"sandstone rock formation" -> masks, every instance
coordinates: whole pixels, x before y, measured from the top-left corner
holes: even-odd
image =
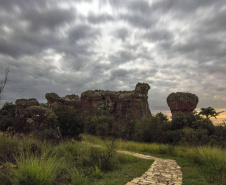
[[[15,103],[16,103],[17,107],[18,107],[20,112],[23,113],[28,107],[35,106],[39,106],[39,102],[35,99],[33,98],[31,99],[17,99]]]
[[[45,96],[47,100],[47,104],[48,108],[53,109],[55,106],[60,105],[66,105],[74,107],[79,113],[81,109],[81,101],[78,95],[73,95],[75,94],[64,96],[66,97],[60,97],[55,93],[47,93]]]
[[[151,114],[148,103],[148,92],[150,88],[149,84],[143,83],[137,83],[135,90],[131,91],[117,91],[119,92],[111,91],[107,91],[97,90],[93,91],[89,90],[82,93],[80,99],[78,95],[69,95],[62,98],[55,93],[47,93],[46,96],[48,108],[52,109],[56,106],[60,104],[64,105],[68,105],[74,107],[83,117],[96,115],[100,111],[104,108],[106,108],[117,118],[124,119],[128,118],[135,119],[141,118],[143,116]]]
[[[91,116],[97,114],[101,109],[105,107],[117,118],[121,118],[125,119],[130,118],[137,119],[142,117],[143,116],[152,114],[150,113],[148,102],[148,91],[150,88],[149,84],[144,83],[138,83],[136,86],[135,90],[131,91],[121,91],[117,92],[111,91],[101,91],[103,90],[90,91],[90,90],[82,93],[81,96],[81,101],[82,115],[89,116]]]
[[[167,98],[167,103],[170,108],[172,114],[172,118],[173,118],[179,113],[188,114],[192,113],[192,112],[196,107],[198,103],[198,97],[194,94],[182,92],[178,92],[176,93],[171,93]]]

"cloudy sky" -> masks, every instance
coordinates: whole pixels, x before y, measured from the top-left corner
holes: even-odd
[[[119,90],[133,90],[137,82],[145,82],[150,84],[151,88],[149,92],[149,103],[152,113],[169,111],[166,101],[167,96],[172,92],[190,92],[196,94],[199,98],[198,110],[202,107],[212,106],[218,110],[226,110],[226,88],[225,84],[226,74],[226,0],[191,0],[187,1],[179,0],[76,0],[9,0],[0,0],[0,79],[3,79],[5,67],[10,66],[9,79],[2,95],[0,105],[7,101],[14,101],[19,98],[36,98],[41,102],[46,102],[45,97],[46,92],[55,92],[61,96],[69,94],[80,94],[88,89]]]

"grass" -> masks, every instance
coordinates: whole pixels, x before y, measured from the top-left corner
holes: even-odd
[[[141,176],[144,172],[148,170],[151,165],[153,161],[148,161],[143,159],[139,159],[131,156],[126,155],[122,155],[120,154],[124,161],[127,161],[126,163],[124,162],[124,165],[121,165],[118,169],[104,175],[102,179],[96,180],[94,180],[93,185],[124,185],[128,182],[132,180],[133,178]],[[127,159],[125,160],[124,158],[126,157]]]
[[[57,145],[52,144],[47,142],[43,142],[28,138],[26,140],[17,138],[11,139],[4,136],[0,135],[0,160],[0,181],[2,185],[20,185],[24,184],[31,185],[85,185],[89,184],[98,185],[106,184],[111,185],[120,185],[132,180],[135,177],[142,175],[151,165],[152,161],[147,162],[146,160],[140,159],[130,156],[115,153],[114,146],[109,143],[106,148],[95,148],[76,141],[64,141]],[[10,157],[6,156],[10,153]]]
[[[157,157],[175,159],[182,168],[183,174],[183,183],[186,185],[202,184],[206,184],[225,185],[226,183],[226,150],[221,149],[217,147],[203,146],[198,147],[180,146],[172,146],[164,144],[160,144],[152,143],[151,144],[145,143],[141,143],[130,141],[125,141],[117,139],[118,149],[131,151],[146,154],[153,155]],[[99,144],[103,146],[111,141],[102,141],[97,137],[89,135],[83,134],[82,137],[84,141],[93,143],[94,144]]]
[[[42,153],[40,157],[36,154],[26,153],[24,153],[22,154],[16,158],[16,164],[17,168],[15,168],[11,169],[11,180],[12,184],[22,185],[26,184],[33,185],[52,185],[55,181],[57,177],[57,174],[60,172],[62,163],[61,161],[56,159],[56,157],[52,156],[47,156],[46,153]]]

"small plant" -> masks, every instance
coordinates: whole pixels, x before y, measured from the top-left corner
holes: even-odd
[[[17,185],[23,185],[27,184],[32,185],[52,185],[56,179],[61,167],[61,160],[56,160],[56,157],[52,156],[48,157],[45,152],[40,156],[29,152],[25,152],[20,155],[20,156],[16,157],[16,168],[11,167],[7,167],[10,168],[10,173],[11,177],[10,179],[12,184]]]

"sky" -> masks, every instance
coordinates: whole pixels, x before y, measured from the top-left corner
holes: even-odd
[[[170,110],[166,102],[167,96],[173,92],[189,92],[197,95],[199,99],[197,110],[210,106],[219,111],[226,110],[226,88],[225,84],[226,74],[226,0],[191,0],[187,1],[181,0],[109,0],[40,0],[0,0],[0,81],[4,76],[4,71],[9,65],[10,69],[7,84],[1,96],[1,106],[5,101],[12,102],[20,98],[36,98],[40,102],[46,102],[45,93],[54,92],[61,96],[72,94],[80,94],[85,91],[98,89],[115,91],[124,90],[133,90],[138,82],[148,83],[151,87],[149,91],[149,106],[153,114],[161,112],[168,114]],[[226,119],[226,113],[222,113],[220,119]]]

